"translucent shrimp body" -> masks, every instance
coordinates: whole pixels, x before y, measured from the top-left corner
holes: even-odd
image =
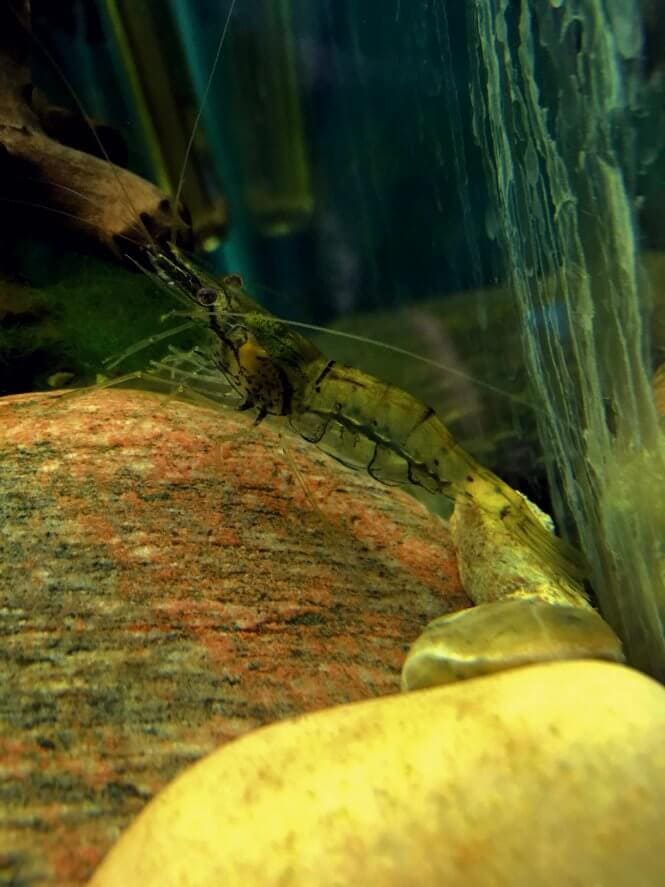
[[[328,359],[313,343],[259,306],[245,291],[238,275],[227,276],[217,283],[208,279],[176,253],[151,255],[151,262],[158,275],[177,283],[180,297],[189,303],[198,321],[205,317],[210,333],[209,364],[221,372],[239,396],[241,409],[257,409],[257,422],[267,415],[284,416],[294,431],[349,467],[366,471],[383,484],[417,487],[452,500],[464,497],[501,522],[503,527],[542,559],[554,563],[559,570],[577,581],[585,575],[585,564],[579,552],[554,535],[534,515],[524,498],[460,447],[433,410],[408,393],[355,368]]]
[[[536,662],[585,657],[623,661],[620,641],[589,604],[583,585],[586,568],[581,554],[552,533],[551,522],[529,502],[460,447],[433,409],[403,390],[348,365],[327,358],[311,341],[253,301],[236,274],[214,281],[195,268],[173,246],[163,250],[147,249],[146,258],[152,270],[186,308],[177,312],[205,331],[202,344],[189,353],[173,350],[163,361],[151,363],[157,374],[192,390],[199,396],[243,410],[255,409],[257,424],[267,416],[279,417],[295,432],[350,468],[366,471],[380,483],[419,489],[455,502],[451,527],[464,588],[477,606],[433,621],[413,644],[402,669],[402,689],[413,690]]]

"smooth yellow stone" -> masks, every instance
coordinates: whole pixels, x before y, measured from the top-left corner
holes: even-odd
[[[439,617],[429,623],[411,647],[403,665],[401,683],[403,690],[407,691],[446,684],[516,667],[555,660],[590,658],[624,662],[620,640],[596,611],[575,606],[552,605],[536,597],[518,597],[483,604]]]
[[[662,883],[665,840],[665,690],[653,681],[620,665],[578,660],[522,668],[447,686],[335,708],[261,729],[220,749],[182,774],[153,801],[126,832],[90,882],[97,887],[137,885],[144,887],[233,887],[328,887],[357,884],[385,887],[420,885],[453,887],[601,885],[605,887],[632,887]]]

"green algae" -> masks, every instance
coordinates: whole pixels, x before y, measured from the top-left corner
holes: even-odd
[[[477,50],[472,93],[475,132],[482,148],[496,208],[499,238],[509,279],[520,310],[526,369],[540,401],[539,430],[558,517],[576,533],[593,568],[593,584],[604,616],[623,638],[630,663],[665,680],[665,580],[663,542],[665,535],[665,444],[650,385],[649,294],[644,278],[635,223],[636,169],[635,123],[647,99],[638,64],[641,49],[639,8],[637,2],[509,4],[506,0],[474,0],[469,5],[470,40]],[[546,312],[553,280],[557,290],[557,311]],[[546,322],[532,323],[535,312]]]

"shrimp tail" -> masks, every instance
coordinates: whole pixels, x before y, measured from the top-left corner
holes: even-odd
[[[554,534],[553,526],[546,524],[541,513],[537,512],[528,499],[484,467],[477,465],[472,479],[465,487],[465,494],[474,500],[484,510],[496,515],[507,531],[520,540],[544,561],[549,562],[561,572],[576,581],[581,581],[589,577],[589,566],[581,552],[565,540]]]

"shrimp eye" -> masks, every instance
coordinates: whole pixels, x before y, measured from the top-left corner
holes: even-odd
[[[217,291],[211,288],[205,287],[200,287],[196,293],[196,299],[202,306],[209,307],[215,304],[218,296]]]
[[[239,288],[243,287],[243,282],[241,277],[237,274],[232,274],[224,277],[224,283],[229,286]]]

